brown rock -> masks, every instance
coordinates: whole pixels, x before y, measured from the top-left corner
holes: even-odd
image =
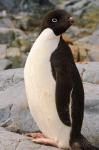
[[[13,47],[11,47],[7,49],[7,57],[20,57],[21,54],[19,48]]]
[[[0,59],[6,58],[6,53],[7,45],[3,44],[0,44]]]
[[[79,59],[79,47],[76,45],[69,45],[72,51],[74,58],[74,59],[76,63]]]
[[[67,34],[63,34],[62,36],[64,40],[67,44],[69,44],[73,45],[73,41]]]
[[[74,45],[70,45],[70,47],[72,51],[74,58],[75,62],[77,62],[81,61],[81,62],[89,60],[88,59],[88,49],[83,45],[77,44],[75,43]]]

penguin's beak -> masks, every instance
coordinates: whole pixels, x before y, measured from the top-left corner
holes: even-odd
[[[73,17],[70,17],[68,20],[68,21],[70,24],[71,25],[75,22]]]

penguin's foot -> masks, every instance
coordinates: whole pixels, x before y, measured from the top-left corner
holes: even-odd
[[[29,138],[27,139],[29,139],[34,142],[37,143],[46,145],[55,146],[53,147],[58,147],[57,143],[53,140],[47,137],[45,137],[42,133],[36,132],[38,133],[29,133],[25,135]]]

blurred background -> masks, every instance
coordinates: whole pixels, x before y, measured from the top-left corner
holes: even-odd
[[[50,10],[52,10],[56,8],[60,8],[64,9],[74,16],[76,21],[74,25],[68,30],[64,36],[64,39],[69,43],[73,53],[76,62],[81,61],[81,62],[86,61],[99,61],[99,0],[0,0],[0,70],[3,70],[11,68],[23,68],[28,54],[33,43],[37,37],[39,33],[40,28],[39,27],[40,25],[44,15]]]

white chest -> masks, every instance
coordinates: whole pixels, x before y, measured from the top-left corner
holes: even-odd
[[[55,103],[55,85],[56,85],[52,75],[50,60],[51,55],[57,47],[59,42],[60,37],[56,37],[52,31],[51,29],[46,29],[48,30],[43,31],[34,44],[27,59],[26,66],[25,64],[24,74],[26,90],[28,101],[29,107],[30,105],[30,110],[34,118],[41,129],[41,130],[45,130],[43,129],[43,125],[47,126],[49,121],[53,119],[53,115],[57,115],[57,113]],[[42,122],[42,118],[43,115],[43,120]],[[56,116],[56,120],[57,122],[57,118]],[[45,126],[44,128],[46,129]]]
[[[24,71],[25,78],[25,82],[27,91],[27,95],[30,96],[30,90],[32,94],[33,92],[35,95],[39,95],[41,97],[42,94],[50,94],[53,89],[53,86],[55,89],[55,82],[52,75],[50,60],[51,55],[57,47],[59,43],[60,37],[55,35],[51,29],[45,29],[38,38],[31,49],[29,56],[28,56]],[[27,99],[30,100],[30,99],[31,98]],[[39,93],[37,94],[34,93]],[[27,88],[28,86],[28,90]]]

